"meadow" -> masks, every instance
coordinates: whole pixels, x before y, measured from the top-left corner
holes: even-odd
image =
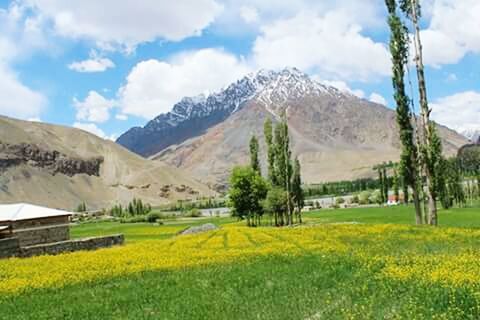
[[[411,207],[387,208],[350,209],[313,212],[305,215],[305,226],[295,228],[247,227],[231,218],[224,218],[169,222],[164,225],[140,224],[123,224],[112,222],[83,224],[73,228],[72,237],[122,232],[126,235],[127,244],[121,247],[87,252],[0,261],[0,319],[476,319],[480,318],[480,208],[464,208],[440,212],[440,228],[412,226],[413,214]],[[177,232],[189,225],[213,222],[222,226],[219,230],[198,235],[176,236]]]

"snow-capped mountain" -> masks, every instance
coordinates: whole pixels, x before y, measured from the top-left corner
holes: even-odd
[[[340,97],[349,95],[334,88],[323,85],[313,80],[307,75],[295,68],[287,68],[281,71],[273,71],[261,70],[257,73],[248,75],[218,92],[208,96],[186,97],[172,107],[172,111],[158,116],[149,122],[143,127],[134,127],[119,137],[117,142],[129,149],[144,156],[150,156],[173,144],[177,144],[197,135],[212,126],[223,121],[229,116],[240,109],[245,102],[255,98],[268,109],[281,104],[290,99],[297,99],[306,95],[317,95],[326,94]]]
[[[263,130],[264,120],[268,118],[276,122],[285,111],[288,119],[293,154],[301,161],[303,178],[306,183],[354,179],[373,175],[372,166],[385,161],[398,161],[400,146],[395,111],[315,81],[294,67],[279,71],[263,70],[247,76],[212,95],[183,99],[173,107],[172,111],[158,116],[142,128],[133,128],[119,138],[119,143],[140,154],[180,168],[199,180],[221,189],[224,185],[233,166],[248,163],[249,159],[248,140],[255,134],[261,143],[260,152],[265,153]],[[439,126],[439,132],[443,139],[445,153],[450,156],[456,154],[459,148],[468,143],[467,139],[452,130]],[[262,163],[263,169],[266,170],[266,164]]]

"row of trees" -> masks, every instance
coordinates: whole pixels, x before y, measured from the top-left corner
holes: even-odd
[[[122,207],[122,205],[120,204],[116,205],[111,208],[110,213],[113,216],[119,217],[132,216],[140,216],[145,215],[151,212],[152,209],[150,204],[144,204],[141,199],[138,199],[134,198],[126,207]]]
[[[438,225],[437,210],[437,188],[441,163],[442,146],[436,130],[435,123],[430,120],[430,110],[428,103],[419,25],[419,20],[421,16],[421,12],[418,0],[385,0],[389,15],[388,22],[391,31],[390,50],[392,58],[392,81],[397,109],[397,122],[399,126],[402,149],[400,165],[400,172],[406,183],[413,191],[413,200],[415,205],[416,219],[417,224],[427,223],[431,225]],[[406,92],[405,78],[408,71],[409,55],[409,31],[405,21],[410,21],[412,28],[413,40],[415,56],[414,61],[416,66],[420,109],[420,122],[415,115],[413,100],[409,98]],[[427,208],[423,212],[421,204],[422,192],[427,200]]]
[[[449,209],[454,205],[463,206],[467,204],[467,201],[473,201],[480,198],[480,146],[470,146],[461,150],[457,156],[447,159],[441,157],[438,166],[439,169],[436,177],[434,189],[437,198],[444,209]],[[379,176],[379,186],[378,188],[380,196],[379,203],[385,203],[388,199],[389,191],[393,189],[393,193],[396,199],[400,199],[400,188],[402,185],[405,204],[409,202],[409,193],[408,185],[401,182],[406,178],[398,175],[398,164],[390,163],[384,163],[374,167]],[[428,201],[426,193],[419,189],[420,202]],[[391,178],[387,173],[392,172]],[[425,181],[423,181],[422,185],[425,185]]]
[[[304,187],[304,191],[305,197],[326,196],[338,196],[361,192],[380,188],[381,183],[378,179],[366,178],[361,179],[353,180],[348,180],[333,182],[327,182],[325,183],[306,186]],[[389,184],[392,184],[391,178],[389,178]]]
[[[267,179],[262,176],[259,154],[259,143],[257,138],[253,135],[250,141],[250,167],[234,167],[230,181],[230,191],[229,196],[235,215],[247,220],[247,226],[256,226],[261,224],[262,217],[266,212],[270,217],[270,223],[276,226],[293,225],[295,219],[301,224],[301,211],[304,205],[304,195],[302,186],[300,161],[296,159],[292,161],[287,121],[285,112],[280,122],[274,128],[271,120],[267,119],[264,124],[264,131],[267,159]]]

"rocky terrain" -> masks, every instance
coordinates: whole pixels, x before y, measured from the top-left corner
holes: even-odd
[[[190,199],[216,194],[209,188],[178,169],[161,163],[148,160],[128,151],[114,142],[105,140],[81,130],[42,123],[22,121],[0,116],[0,203],[24,202],[71,210],[84,201],[89,209],[100,209],[118,203],[127,204],[134,196],[154,205],[178,199]]]
[[[42,149],[35,145],[23,143],[13,145],[0,143],[0,171],[5,171],[10,168],[21,165],[28,165],[33,167],[44,168],[53,175],[60,173],[72,177],[78,174],[85,174],[89,176],[100,176],[100,165],[104,162],[102,157],[87,159],[75,158],[71,158],[55,150],[48,150]]]
[[[266,149],[263,143],[263,123],[267,117],[277,122],[282,113],[286,110],[291,136],[293,154],[301,160],[304,181],[308,183],[352,179],[374,175],[371,166],[384,161],[398,160],[400,148],[394,110],[359,98],[353,95],[319,83],[296,69],[286,69],[278,72],[262,71],[245,77],[223,90],[208,97],[186,98],[173,107],[172,112],[157,117],[142,128],[134,128],[118,139],[119,143],[140,154],[183,169],[213,187],[220,189],[224,187],[231,169],[235,165],[248,163],[248,141],[253,134],[260,138],[262,158]],[[439,132],[443,139],[445,154],[454,155],[460,147],[469,141],[451,129],[439,126]],[[202,129],[197,131],[198,123],[203,123]],[[213,116],[222,113],[221,117]]]

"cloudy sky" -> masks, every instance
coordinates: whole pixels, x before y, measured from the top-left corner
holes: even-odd
[[[388,33],[383,0],[143,0],[139,1],[109,0],[26,0],[10,1],[0,0],[0,114],[20,118],[62,124],[82,128],[107,138],[114,138],[132,126],[141,125],[158,114],[169,111],[180,98],[215,91],[248,73],[262,68],[277,69],[296,67],[321,81],[352,92],[363,98],[393,106],[390,73],[390,61],[387,49]],[[476,0],[424,0],[422,29],[430,99],[434,110],[433,115],[436,120],[458,130],[480,128],[480,2]]]

